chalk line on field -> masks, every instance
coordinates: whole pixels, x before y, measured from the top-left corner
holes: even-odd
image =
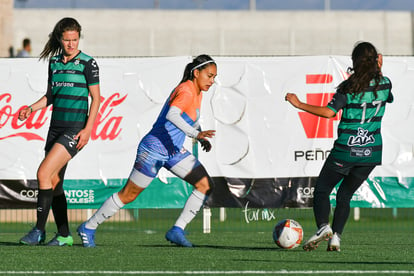
[[[0,271],[0,275],[17,275],[21,274],[48,275],[63,275],[84,274],[129,275],[159,275],[163,274],[176,275],[196,275],[200,274],[217,275],[226,275],[249,274],[265,275],[278,274],[305,274],[309,275],[316,274],[385,274],[397,275],[402,274],[414,274],[414,270],[343,270],[281,270],[273,271],[251,270],[243,270],[241,271]]]

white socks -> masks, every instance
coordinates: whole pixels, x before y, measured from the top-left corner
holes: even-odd
[[[192,221],[197,214],[201,208],[203,204],[206,197],[207,196],[197,190],[193,190],[192,194],[190,195],[185,204],[184,208],[181,213],[175,224],[175,226],[182,228],[180,229],[185,229],[188,223]]]
[[[108,219],[118,212],[125,204],[119,199],[118,193],[114,193],[113,195],[106,200],[103,204],[86,223],[85,226],[88,229],[95,229],[107,219]],[[207,196],[197,190],[193,190],[193,191],[187,200],[183,209],[180,215],[175,224],[175,226],[185,229],[188,223],[190,223],[198,213],[202,206],[206,197]]]
[[[103,204],[87,222],[86,221],[85,227],[88,229],[95,229],[107,219],[111,217],[116,213],[125,205],[119,198],[118,193],[114,193],[113,195],[106,200]]]

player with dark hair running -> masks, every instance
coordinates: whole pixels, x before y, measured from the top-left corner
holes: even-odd
[[[19,114],[19,120],[25,120],[34,112],[53,104],[53,110],[48,134],[45,147],[46,154],[37,171],[37,177],[39,188],[37,204],[37,224],[27,235],[20,239],[20,244],[31,245],[37,245],[43,243],[46,235],[45,226],[50,209],[52,208],[58,232],[48,245],[55,246],[73,245],[73,239],[69,231],[67,212],[67,203],[63,188],[64,175],[68,162],[88,143],[100,104],[99,69],[95,59],[81,52],[78,48],[81,30],[80,24],[74,18],[63,18],[55,26],[41,54],[39,59],[49,59],[49,69],[47,93],[32,105],[21,110]],[[91,97],[90,111],[88,104],[88,95]]]
[[[166,234],[167,240],[180,246],[189,247],[194,246],[185,237],[184,230],[187,224],[193,220],[205,201],[212,188],[213,182],[204,167],[197,158],[185,149],[183,145],[186,136],[197,139],[205,151],[210,151],[211,145],[207,138],[212,138],[215,134],[214,130],[201,131],[199,124],[200,110],[202,98],[202,91],[207,91],[213,84],[218,71],[215,62],[209,55],[200,55],[186,66],[183,77],[179,85],[175,88],[166,101],[157,120],[150,131],[140,142],[137,150],[136,159],[130,175],[124,187],[118,192],[109,197],[90,219],[80,225],[78,231],[84,247],[95,247],[95,233],[98,226],[117,212],[125,205],[135,200],[157,175],[162,166],[195,187],[193,191],[187,200],[181,214],[174,225]]]
[[[381,123],[385,110],[385,104],[393,102],[393,96],[391,92],[391,81],[381,73],[382,57],[370,42],[359,42],[354,48],[352,54],[353,67],[348,70],[351,75],[339,85],[333,99],[325,106],[315,106],[301,102],[295,94],[287,93],[285,99],[297,108],[315,115],[327,118],[332,118],[342,109],[342,116],[338,128],[338,136],[317,180],[314,193],[313,210],[318,230],[303,246],[304,250],[310,251],[316,249],[321,241],[329,239],[327,251],[340,251],[340,238],[350,213],[350,201],[355,192],[367,178],[376,165],[380,165],[382,160],[382,148]],[[337,192],[335,209],[331,228],[329,223],[330,207],[329,195],[335,186],[342,181]]]

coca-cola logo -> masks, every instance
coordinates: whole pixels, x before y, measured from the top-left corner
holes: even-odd
[[[91,140],[96,140],[100,138],[102,140],[113,140],[118,137],[122,130],[120,127],[123,116],[111,116],[114,109],[115,108],[123,103],[127,96],[127,95],[121,97],[119,93],[114,93],[106,99],[101,96],[101,106],[96,119],[91,135]]]
[[[18,117],[21,110],[28,106],[22,106],[14,111],[11,104],[12,96],[10,93],[0,94],[0,132],[5,126],[9,125],[12,130],[12,133],[2,134],[0,133],[0,140],[16,137],[21,137],[27,140],[27,141],[38,140],[44,141],[44,138],[37,134],[35,130],[42,128],[48,120],[53,106],[34,112],[24,121],[19,121]],[[113,140],[117,138],[122,131],[121,124],[123,117],[121,116],[113,116],[113,111],[123,103],[127,96],[128,95],[122,96],[117,92],[106,98],[101,95],[101,104],[91,135],[91,139],[95,140],[99,139],[104,140]]]

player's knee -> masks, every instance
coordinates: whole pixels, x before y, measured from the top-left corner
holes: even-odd
[[[196,189],[206,195],[210,195],[211,194],[214,187],[214,183],[210,177],[209,176],[205,176],[195,185]]]
[[[208,181],[208,190],[206,191],[206,195],[210,195],[213,192],[214,188],[214,181],[210,178],[212,177],[207,177]]]
[[[45,170],[40,168],[37,172],[37,177],[39,184],[44,183],[48,183],[52,181],[53,179],[50,174],[50,173]]]
[[[119,197],[121,201],[125,204],[127,204],[135,200],[138,196],[138,195],[145,189],[136,185],[131,181],[128,181],[126,185],[124,187],[118,194]]]
[[[121,190],[118,194],[119,197],[121,201],[125,204],[131,203],[133,201],[137,198],[138,194],[138,192],[131,190],[130,189],[127,193],[125,190]]]
[[[59,175],[57,174],[53,176],[52,177],[52,185],[53,187],[57,187],[58,185],[61,181],[61,179]]]

